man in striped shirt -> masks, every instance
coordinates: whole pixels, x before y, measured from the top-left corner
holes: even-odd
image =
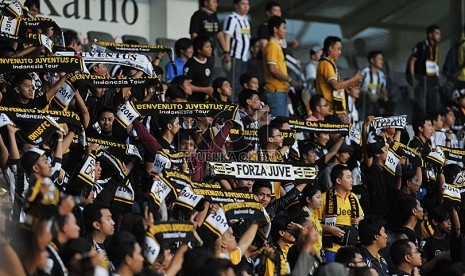
[[[249,0],[234,0],[235,11],[230,14],[226,19],[224,24],[225,46],[225,51],[224,62],[228,64],[232,63],[229,79],[232,81],[233,87],[232,100],[235,101],[241,89],[239,78],[242,74],[246,72],[247,67],[246,63],[249,57],[249,51],[251,35],[251,29],[248,16],[247,15],[250,7]]]

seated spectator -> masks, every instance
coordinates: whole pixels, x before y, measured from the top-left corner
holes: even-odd
[[[328,107],[329,105],[324,97],[320,95],[314,95],[310,100],[309,107],[311,112],[311,116],[306,120],[311,121],[323,121],[326,116],[329,115],[329,111]]]
[[[249,89],[257,91],[259,90],[259,80],[257,76],[249,73],[245,73],[240,76],[240,83],[243,89]]]
[[[192,56],[194,52],[193,49],[192,40],[187,38],[181,38],[176,41],[174,46],[175,50],[176,56],[174,60],[174,65],[176,68],[176,73],[173,68],[173,64],[169,63],[165,65],[165,77],[167,82],[171,81],[174,77],[182,75],[184,71],[183,71],[185,64]]]
[[[353,246],[346,246],[348,247],[343,247],[339,249],[337,253],[335,258],[335,262],[340,263],[350,268],[355,267],[365,267],[367,266],[365,262],[362,257],[361,252],[357,247]]]
[[[193,93],[191,84],[189,78],[188,78],[184,75],[179,75],[181,76],[174,77],[171,82],[171,85],[177,85],[181,87],[186,95],[187,99],[188,98],[193,95],[191,94]]]
[[[232,94],[232,90],[231,85],[228,79],[223,77],[219,77],[213,81],[213,87],[214,91],[213,93],[213,97],[217,102],[222,103],[231,103],[230,99],[229,98]]]
[[[379,276],[388,276],[389,274],[388,265],[384,257],[380,255],[380,251],[386,247],[387,243],[387,235],[383,223],[382,218],[373,216],[368,216],[360,222],[359,227],[359,234],[361,246],[360,248],[361,254],[367,266],[373,268],[377,271]]]
[[[391,246],[390,251],[390,255],[394,268],[389,275],[394,276],[406,276],[415,275],[413,270],[418,270],[422,263],[421,255],[417,247],[413,243],[406,239],[402,239],[394,242]],[[415,272],[418,273],[418,271]]]

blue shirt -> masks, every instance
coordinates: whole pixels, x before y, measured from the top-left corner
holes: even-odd
[[[186,62],[181,58],[179,57],[175,57],[174,62],[177,69],[176,75],[174,72],[173,67],[171,63],[166,64],[165,69],[165,75],[166,81],[169,81],[175,77],[183,74],[183,69]]]

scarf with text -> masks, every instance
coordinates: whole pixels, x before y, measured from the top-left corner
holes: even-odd
[[[81,59],[76,57],[68,56],[56,56],[52,57],[41,57],[29,58],[25,57],[17,58],[0,58],[0,73],[8,73],[10,72],[23,73],[21,72],[28,73],[32,71],[51,72],[65,72],[80,71],[84,70],[83,63]]]
[[[159,253],[161,248],[165,248],[173,244],[177,244],[178,246],[182,243],[189,243],[193,246],[201,245],[202,241],[197,233],[193,224],[186,222],[181,222],[171,221],[169,222],[158,222],[146,232],[144,249],[143,254],[147,262],[150,264],[154,263]]]
[[[217,103],[161,103],[145,101],[135,102],[131,101],[127,101],[118,108],[116,119],[124,128],[131,124],[134,120],[140,116],[182,116],[198,118],[199,117],[220,117],[226,120],[235,118],[239,106],[233,104]]]
[[[346,124],[328,123],[316,121],[310,121],[294,119],[290,119],[289,123],[294,130],[299,131],[305,132],[328,133],[339,133],[345,135],[349,133],[349,129],[350,125]]]
[[[276,181],[293,181],[297,183],[312,181],[317,177],[317,169],[313,166],[295,165],[283,163],[245,162],[209,162],[211,173],[212,176],[221,178],[254,179]]]

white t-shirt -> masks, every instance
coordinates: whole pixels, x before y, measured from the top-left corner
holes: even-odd
[[[360,73],[364,76],[362,80],[361,91],[365,92],[369,92],[373,94],[380,94],[381,89],[385,87],[386,87],[386,79],[384,74],[381,70],[377,70],[377,73],[372,73],[370,69],[370,67],[365,67]]]

